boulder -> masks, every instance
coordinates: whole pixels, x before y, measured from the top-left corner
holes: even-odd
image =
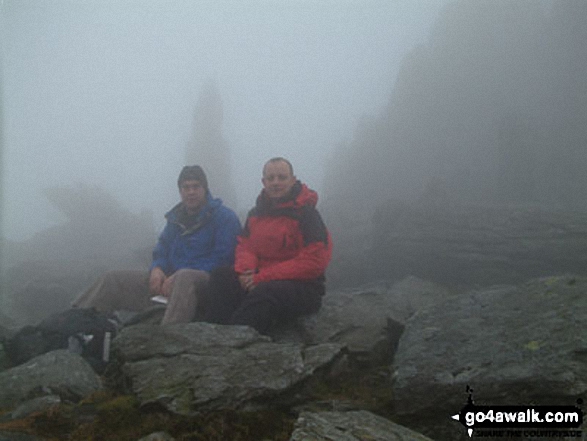
[[[458,412],[467,402],[466,386],[473,388],[476,403],[489,405],[558,404],[573,405],[578,397],[584,396],[587,391],[587,334],[581,331],[587,327],[587,277],[561,276],[533,280],[518,286],[500,286],[472,291],[458,298],[421,310],[408,321],[394,360],[393,389],[396,413],[412,418],[417,429],[427,433],[418,423],[435,419],[459,426],[447,417]]]
[[[348,412],[322,412],[318,413],[306,412],[301,413],[295,425],[290,441],[328,441],[332,440],[343,441],[358,441],[367,440],[390,441],[430,441],[430,438],[367,411],[352,411]]]
[[[338,343],[345,345],[351,358],[362,365],[369,364],[373,365],[391,362],[406,320],[419,309],[450,296],[447,290],[437,285],[410,276],[392,285],[384,281],[352,289],[329,291],[324,297],[322,307],[317,314],[299,319],[294,325],[278,329],[271,335],[276,342],[297,342],[305,344]]]
[[[305,347],[294,343],[277,344],[246,326],[225,326],[206,323],[190,323],[166,326],[148,325],[137,325],[124,328],[113,341],[113,354],[119,364],[125,382],[143,405],[158,404],[177,414],[190,415],[199,411],[221,409],[251,409],[261,404],[270,405],[270,399],[282,395],[323,367],[333,363],[342,353],[342,346],[338,344],[324,344]]]
[[[0,408],[11,408],[33,398],[48,395],[57,395],[63,399],[76,401],[102,388],[102,382],[91,367],[81,356],[71,353],[66,350],[57,350],[39,356],[22,365],[0,372]]]

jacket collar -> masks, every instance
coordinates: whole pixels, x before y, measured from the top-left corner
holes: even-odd
[[[183,203],[181,202],[174,206],[165,216],[165,217],[169,222],[177,224],[183,230],[181,234],[184,235],[190,234],[198,230],[208,223],[212,217],[214,213],[223,202],[217,198],[212,198],[211,194],[208,191],[206,198],[206,203],[198,213],[192,215],[188,214]]]
[[[289,193],[281,198],[274,200],[268,197],[264,189],[262,190],[256,201],[256,208],[261,212],[263,212],[290,208],[293,209],[297,209],[306,205],[315,206],[318,199],[317,193],[309,188],[298,180],[292,187]]]

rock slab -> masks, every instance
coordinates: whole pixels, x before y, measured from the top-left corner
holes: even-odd
[[[322,412],[318,413],[306,412],[301,413],[296,423],[294,431],[289,441],[361,441],[366,440],[389,441],[430,441],[430,438],[367,411],[352,411],[350,412]]]
[[[114,353],[120,364],[124,379],[143,405],[157,403],[177,414],[190,415],[199,411],[221,409],[242,409],[269,404],[271,399],[285,392],[320,369],[334,362],[344,348],[339,344],[324,344],[305,347],[298,344],[277,344],[246,326],[226,326],[203,323],[190,323],[167,326],[138,325],[125,328],[113,341]]]
[[[362,364],[374,364],[390,363],[402,333],[405,321],[419,309],[448,297],[448,291],[437,285],[410,276],[392,285],[383,281],[352,289],[340,290],[329,290],[324,297],[322,307],[316,314],[299,319],[295,326],[277,330],[272,337],[278,342],[296,342],[306,344],[335,343],[345,345],[351,357]]]
[[[533,280],[518,286],[500,286],[470,292],[456,300],[422,310],[408,321],[395,357],[393,383],[396,410],[398,414],[411,415],[421,420],[437,416],[442,419],[459,411],[467,399],[466,386],[473,388],[476,404],[500,404],[509,405],[538,404],[575,404],[575,399],[587,393],[587,314],[587,277],[560,276]]]

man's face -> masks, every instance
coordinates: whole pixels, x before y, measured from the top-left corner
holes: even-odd
[[[282,161],[268,162],[264,168],[262,182],[264,186],[266,193],[270,198],[275,199],[280,198],[288,194],[296,181],[295,177],[291,172],[287,163]]]
[[[190,213],[194,213],[200,210],[204,205],[206,201],[206,193],[205,189],[198,180],[183,180],[179,188],[181,199],[189,214]]]

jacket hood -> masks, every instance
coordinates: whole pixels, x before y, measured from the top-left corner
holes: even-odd
[[[265,190],[263,189],[257,198],[256,207],[260,209],[267,208],[300,208],[304,206],[310,206],[315,207],[318,201],[318,194],[314,191],[298,180],[287,195],[275,201],[271,200],[266,194]]]
[[[208,191],[206,195],[206,202],[204,206],[197,215],[198,220],[202,219],[211,214],[219,207],[222,205],[222,200],[219,198],[213,198],[209,191]],[[183,209],[183,203],[179,202],[170,210],[166,213],[164,217],[169,221],[173,222],[177,222],[181,215],[181,211],[179,211]]]

